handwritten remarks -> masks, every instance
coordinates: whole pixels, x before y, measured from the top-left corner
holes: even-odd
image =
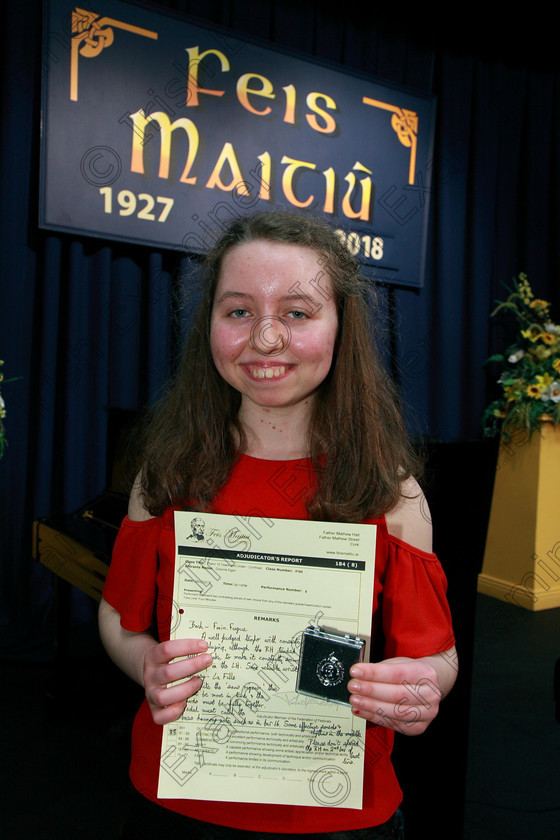
[[[195,515],[180,512],[175,519],[177,557],[174,594],[173,638],[205,638],[215,661],[205,673],[203,688],[190,700],[181,719],[164,727],[158,796],[165,798],[194,798],[360,808],[362,801],[365,723],[351,714],[349,707],[302,695],[295,689],[302,633],[309,624],[361,636],[370,642],[375,540],[375,526],[310,522],[252,519],[241,522],[237,517],[214,514]]]

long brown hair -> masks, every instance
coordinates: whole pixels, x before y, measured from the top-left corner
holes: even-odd
[[[314,249],[318,256],[318,284],[322,274],[330,280],[338,311],[339,331],[331,370],[315,394],[308,432],[309,453],[317,472],[316,488],[306,503],[311,519],[358,522],[385,513],[399,500],[401,482],[416,471],[417,464],[406,435],[396,391],[381,365],[369,325],[369,308],[375,305],[372,286],[361,281],[357,263],[331,228],[309,217],[272,210],[236,220],[208,255],[204,264],[203,294],[174,381],[159,405],[149,415],[139,452],[144,504],[151,515],[160,515],[168,506],[188,503],[191,508],[205,509],[225,483],[247,439],[238,418],[241,395],[220,377],[214,365],[210,344],[210,323],[214,297],[224,255],[238,244],[258,240],[295,244]]]

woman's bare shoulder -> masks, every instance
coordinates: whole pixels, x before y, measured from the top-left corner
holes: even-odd
[[[130,495],[128,506],[128,518],[135,521],[145,521],[153,518],[146,508],[144,502],[142,487],[142,477],[140,472],[135,479]]]
[[[416,479],[411,477],[401,483],[401,493],[399,501],[385,516],[386,523],[389,533],[412,546],[428,553],[432,553],[432,525],[430,511],[425,497]]]

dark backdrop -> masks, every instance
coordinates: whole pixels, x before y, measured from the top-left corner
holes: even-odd
[[[401,388],[411,433],[428,443],[428,494],[436,526],[436,547],[447,573],[462,666],[460,682],[425,739],[404,739],[396,755],[410,807],[412,837],[422,835],[429,824],[433,838],[457,836],[433,809],[435,789],[459,826],[463,804],[476,574],[481,561],[495,450],[480,443],[482,409],[495,394],[483,366],[486,357],[504,345],[507,329],[488,318],[495,299],[503,297],[501,283],[526,270],[538,296],[551,300],[557,321],[560,292],[557,281],[560,168],[557,45],[535,7],[522,18],[489,22],[472,4],[453,9],[454,20],[395,4],[394,12],[347,0],[335,6],[303,0],[208,0],[204,3],[161,1],[156,5],[190,13],[208,21],[437,96],[437,121],[426,280],[423,290],[380,288],[384,322],[377,325],[389,365]],[[53,577],[31,557],[32,525],[34,518],[73,511],[97,496],[107,483],[108,408],[136,410],[159,392],[172,368],[182,332],[192,310],[181,276],[190,268],[189,258],[170,252],[38,230],[41,50],[41,2],[2,3],[0,174],[0,353],[6,378],[20,377],[3,385],[9,445],[0,466],[0,546],[2,565],[0,658],[30,662],[47,657],[52,649]],[[95,604],[73,589],[73,626],[93,620]],[[423,829],[414,835],[415,819]]]
[[[411,87],[438,97],[437,123],[426,283],[422,290],[380,289],[386,323],[379,326],[389,363],[401,386],[412,434],[446,442],[473,441],[480,437],[480,417],[492,391],[482,364],[504,337],[488,319],[494,298],[503,296],[500,284],[524,269],[539,296],[552,300],[558,313],[558,258],[559,134],[558,81],[552,36],[526,19],[520,32],[514,22],[489,25],[473,15],[453,24],[424,12],[390,13],[348,2],[332,6],[293,0],[216,0],[204,3],[160,1],[157,5],[191,13],[205,20]],[[3,385],[9,445],[0,466],[0,517],[3,585],[0,617],[5,655],[31,657],[40,651],[52,601],[51,575],[31,559],[31,528],[34,517],[75,510],[99,493],[106,483],[107,407],[137,409],[157,393],[171,370],[180,331],[171,314],[188,260],[174,253],[43,231],[37,227],[40,122],[41,6],[39,0],[2,4],[0,169],[1,173],[0,348],[6,378],[21,377]],[[92,610],[86,598],[74,593],[76,616]]]

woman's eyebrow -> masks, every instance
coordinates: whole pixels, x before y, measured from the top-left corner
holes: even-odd
[[[252,300],[253,296],[247,293],[239,291],[232,290],[228,290],[223,293],[216,301],[216,303],[220,303],[226,300],[231,298],[247,300]]]
[[[282,297],[282,301],[301,301],[309,303],[315,303],[313,296],[302,292],[293,292]]]
[[[298,302],[307,303],[308,305],[319,306],[318,302],[313,296],[300,291],[295,291],[280,297],[281,302]],[[245,292],[233,290],[226,290],[216,300],[216,304],[219,304],[230,299],[233,299],[247,301],[253,301],[254,297],[252,294]]]

